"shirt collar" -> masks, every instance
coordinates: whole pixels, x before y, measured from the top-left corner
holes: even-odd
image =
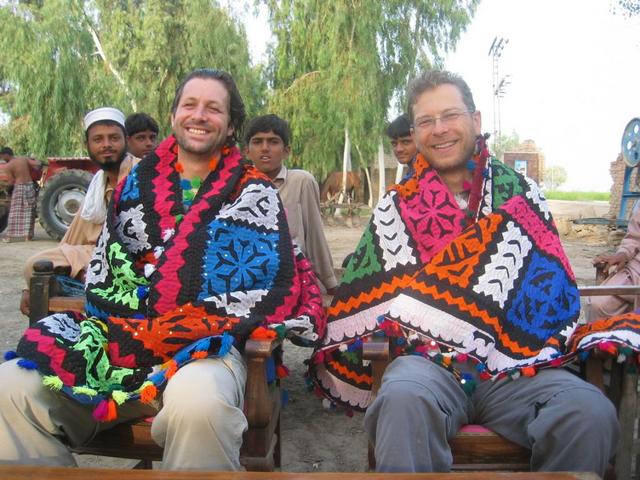
[[[273,180],[274,182],[278,181],[282,181],[282,182],[286,181],[288,170],[283,164],[280,170],[276,176]]]

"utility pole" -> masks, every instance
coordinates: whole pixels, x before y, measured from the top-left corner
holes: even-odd
[[[488,54],[492,59],[492,80],[493,102],[493,129],[494,147],[501,136],[500,98],[503,98],[507,87],[510,83],[510,75],[500,77],[499,68],[499,61],[503,50],[509,40],[502,37],[498,38],[496,35],[493,40]]]

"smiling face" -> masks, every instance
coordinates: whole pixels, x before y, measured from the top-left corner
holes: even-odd
[[[223,83],[217,80],[205,78],[193,78],[185,84],[179,101],[174,112],[171,117],[172,128],[177,141],[183,152],[195,158],[199,157],[203,160],[209,161],[211,157],[218,154],[225,143],[234,130],[230,123],[229,106],[229,95]]]
[[[412,115],[413,121],[412,136],[418,150],[425,158],[439,173],[443,173],[466,168],[466,162],[472,157],[475,146],[475,140],[481,131],[481,119],[480,112],[469,113],[458,88],[451,84],[442,84],[419,95],[412,107]],[[429,125],[432,119],[436,119],[435,124]]]
[[[113,124],[96,123],[90,127],[87,133],[87,140],[86,145],[90,158],[96,163],[105,171],[112,171],[118,168],[123,159],[126,154],[126,143],[123,128],[117,125]]]

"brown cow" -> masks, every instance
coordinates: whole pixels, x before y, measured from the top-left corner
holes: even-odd
[[[320,195],[320,200],[321,202],[338,200],[337,199],[342,191],[343,171],[336,171],[331,173],[322,184]],[[345,204],[351,201],[355,202],[357,200],[359,191],[361,186],[361,179],[359,173],[354,171],[349,171],[347,174],[347,181],[346,185],[347,199],[344,199]]]

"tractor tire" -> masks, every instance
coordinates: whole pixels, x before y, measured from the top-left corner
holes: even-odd
[[[75,215],[79,210],[82,203],[93,174],[82,170],[72,169],[61,171],[48,179],[39,194],[38,209],[39,222],[51,238],[59,240],[63,237]]]

